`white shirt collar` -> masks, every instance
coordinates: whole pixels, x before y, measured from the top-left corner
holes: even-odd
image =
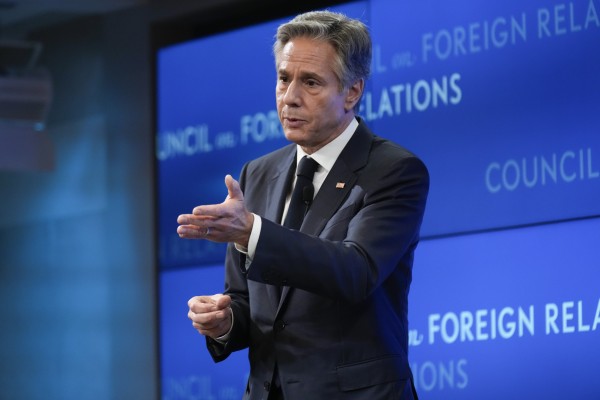
[[[320,167],[320,172],[325,172],[326,175],[332,168],[337,159],[344,148],[349,141],[359,125],[359,124],[356,118],[352,118],[351,122],[341,134],[332,141],[309,156],[319,163]],[[296,162],[298,163],[307,153],[298,145],[297,148],[297,155]]]

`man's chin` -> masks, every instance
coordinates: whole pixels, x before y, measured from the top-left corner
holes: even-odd
[[[284,134],[287,140],[294,143],[301,145],[304,141],[306,137],[306,136],[303,131],[296,129],[294,129],[284,128]]]

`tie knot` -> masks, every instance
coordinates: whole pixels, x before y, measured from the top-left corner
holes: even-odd
[[[312,181],[314,175],[319,165],[314,159],[304,156],[300,161],[298,166],[296,176],[302,176],[306,178],[311,181]]]

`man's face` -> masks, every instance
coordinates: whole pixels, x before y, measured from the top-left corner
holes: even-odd
[[[334,72],[335,49],[329,44],[323,41],[300,37],[294,39],[287,43],[276,57],[278,80],[276,88],[276,96],[278,113],[286,138],[300,145],[310,155],[340,135],[354,116],[353,108],[362,93],[363,84],[362,80],[340,91],[340,84]]]

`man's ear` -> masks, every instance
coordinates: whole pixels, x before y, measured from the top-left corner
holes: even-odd
[[[348,111],[352,110],[360,99],[362,95],[364,88],[364,79],[361,78],[355,82],[348,88],[348,92],[346,96],[345,106],[345,110]]]

